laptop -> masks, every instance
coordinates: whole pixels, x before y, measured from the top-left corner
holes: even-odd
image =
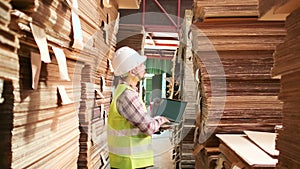
[[[183,114],[185,110],[187,103],[188,102],[183,101],[170,99],[162,98],[158,105],[157,103],[153,105],[153,116],[163,116],[169,119],[170,123],[164,124],[170,126],[177,125],[181,122]]]

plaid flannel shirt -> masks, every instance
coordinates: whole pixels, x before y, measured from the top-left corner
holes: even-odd
[[[159,116],[154,117],[154,118],[150,116],[150,113],[148,112],[143,108],[144,104],[139,98],[139,92],[127,89],[118,97],[117,102],[117,108],[120,114],[127,119],[130,123],[139,128],[142,132],[146,134],[151,135],[159,130],[160,126],[163,122],[162,118]]]

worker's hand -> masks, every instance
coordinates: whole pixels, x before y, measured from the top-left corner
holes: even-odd
[[[170,122],[167,118],[163,117],[162,116],[163,122],[164,123],[160,126],[160,130],[163,130],[161,131],[165,130],[172,129],[172,126],[165,123],[169,123]]]
[[[160,133],[164,130],[166,130],[170,128],[163,125],[163,124],[171,122],[165,117],[161,116],[156,116],[153,118],[157,119],[161,119],[162,120],[162,124],[160,126],[159,130],[153,134],[162,134]]]
[[[163,122],[162,124],[169,123],[170,121],[165,117],[161,116],[161,118]]]

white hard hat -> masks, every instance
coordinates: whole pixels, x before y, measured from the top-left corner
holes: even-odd
[[[119,76],[129,72],[131,70],[138,66],[146,61],[147,58],[146,57],[141,55],[133,49],[129,47],[125,46],[120,48],[115,52],[115,55],[112,61],[112,66],[114,70],[114,74],[115,76]]]

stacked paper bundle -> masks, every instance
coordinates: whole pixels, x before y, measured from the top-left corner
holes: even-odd
[[[219,134],[215,135],[220,139],[220,144],[219,148],[221,153],[219,156],[217,167],[221,167],[225,169],[236,168],[245,168],[249,169],[262,168],[275,169],[276,165],[278,161],[276,157],[279,153],[275,148],[276,133],[268,132],[246,131],[245,130],[245,134]]]
[[[275,63],[272,72],[273,76],[276,77],[281,76],[281,87],[279,97],[280,100],[283,101],[283,129],[279,131],[277,143],[277,147],[280,152],[279,158],[279,162],[277,167],[282,168],[296,168],[300,165],[299,156],[300,158],[299,139],[297,136],[299,132],[299,125],[300,119],[299,114],[300,106],[299,108],[300,92],[299,84],[300,76],[299,78],[300,69],[299,62],[300,64],[299,51],[300,47],[299,46],[300,28],[299,24],[300,18],[300,7],[294,11],[287,17],[286,22],[287,35],[285,40],[283,44],[278,45],[274,54]]]
[[[4,37],[12,41],[3,48],[15,53],[4,57],[15,57],[10,59],[5,58],[8,62],[4,63],[6,67],[1,67],[1,72],[17,81],[16,85],[12,86],[12,81],[4,82],[5,97],[12,95],[5,106],[10,115],[6,119],[6,133],[11,133],[3,143],[7,144],[8,149],[2,153],[8,167],[15,168],[100,168],[108,165],[108,157],[105,128],[108,108],[110,102],[112,81],[113,77],[110,61],[114,53],[116,43],[116,34],[118,30],[118,16],[117,5],[115,1],[111,1],[110,6],[104,6],[100,2],[92,0],[88,1],[65,1],[59,0],[49,1],[32,1],[12,0],[12,15],[2,14],[0,20],[1,26],[9,25],[10,29],[18,33],[20,40],[20,47],[17,52],[18,42],[14,34],[10,32],[0,33],[0,37]],[[1,1],[3,9],[9,12],[11,8],[9,3]],[[101,88],[101,83],[105,83],[104,87]]]
[[[58,44],[64,47],[69,47],[72,39],[71,34],[72,29],[71,16],[72,7],[70,2],[70,4],[65,3],[68,1],[59,0],[51,1],[35,1],[31,0],[27,1],[21,0],[14,0],[11,2],[15,10],[16,9],[19,10],[27,15],[32,18],[32,24],[35,24],[44,29],[48,37],[48,41],[53,41]]]
[[[206,18],[235,17],[257,17],[258,13],[257,9],[258,1],[259,0],[246,0],[242,1],[230,0],[196,0],[195,2],[194,0],[195,12],[195,16],[197,16],[193,19],[198,19],[202,20]]]
[[[113,78],[113,71],[111,63],[117,41],[116,35],[118,30],[118,14],[116,4],[112,4],[112,7],[108,8],[104,7],[97,1],[92,1],[88,5],[86,1],[79,1],[79,5],[86,6],[86,8],[81,9],[79,13],[83,23],[82,30],[83,28],[83,41],[86,42],[83,51],[79,54],[87,59],[85,63],[90,63],[85,65],[82,71],[81,84],[82,85],[79,115],[81,135],[80,140],[80,152],[78,166],[83,168],[90,165],[93,168],[102,168],[108,165],[108,152],[106,140],[106,123],[111,96],[112,95],[111,90]],[[90,16],[99,16],[97,17],[92,17]],[[89,12],[95,12],[92,14]]]
[[[117,35],[118,41],[117,48],[119,48],[123,46],[128,46],[138,51],[142,50],[145,37],[145,31],[143,27],[144,26],[138,25],[120,24],[119,26],[119,30]]]
[[[14,107],[14,124],[12,132],[12,168],[33,167],[42,167],[51,166],[62,167],[66,166],[77,167],[78,149],[79,145],[78,114],[80,95],[80,83],[73,79],[80,79],[80,73],[75,73],[74,67],[77,63],[67,59],[68,76],[71,81],[62,80],[59,72],[59,63],[54,56],[50,58],[52,62],[47,64],[43,63],[40,67],[40,72],[39,79],[35,82],[31,82],[33,71],[27,68],[37,66],[33,64],[33,57],[39,58],[39,55],[32,53],[30,58],[19,54],[20,60],[20,88],[13,89],[19,94],[15,96]],[[37,84],[35,87],[28,84]],[[64,156],[64,160],[60,159]],[[24,156],[24,153],[29,155]]]
[[[65,167],[63,166],[77,167],[79,145],[78,112],[80,96],[80,82],[75,79],[80,79],[81,75],[77,70],[83,67],[73,59],[67,59],[63,48],[57,44],[56,46],[48,44],[47,38],[46,27],[50,28],[50,25],[43,25],[43,21],[39,22],[34,21],[33,17],[36,13],[27,11],[26,2],[23,2],[24,7],[23,12],[27,12],[28,16],[17,9],[12,12],[12,20],[9,27],[20,34],[20,48],[18,51],[18,56],[20,61],[15,64],[20,65],[19,77],[19,88],[14,88],[15,94],[13,115],[14,123],[12,131],[12,138],[11,145],[12,157],[11,168],[41,167],[51,166],[55,167]],[[67,157],[62,162],[61,157]],[[16,9],[20,6],[12,6]],[[15,0],[11,3],[15,5]],[[60,38],[62,42],[65,39]]]
[[[273,63],[273,53],[277,45],[283,42],[286,33],[284,27],[284,22],[270,22],[258,21],[258,1],[217,1],[206,1],[198,0],[195,12],[197,16],[193,30],[194,65],[199,71],[199,75],[200,83],[199,87],[200,95],[200,101],[199,106],[201,110],[197,123],[200,132],[196,135],[199,139],[195,149],[203,155],[210,153],[202,153],[211,147],[219,148],[219,140],[215,136],[216,133],[241,133],[245,130],[274,131],[274,127],[282,122],[281,115],[282,104],[277,98],[280,87],[280,80],[271,78],[271,70]],[[205,168],[212,164],[211,162],[217,159],[215,151],[210,157],[197,157],[197,164]]]
[[[11,6],[8,2],[4,1],[0,1],[1,16],[0,19],[0,41],[1,49],[0,47],[1,52],[0,53],[1,61],[0,65],[1,71],[1,77],[3,78],[7,78],[15,80],[18,80],[18,77],[19,67],[14,64],[18,63],[17,49],[19,48],[19,41],[17,37],[17,34],[8,28],[11,18],[10,16]]]
[[[195,49],[195,58],[198,62],[198,66],[201,72],[200,76],[202,84],[201,88],[202,96],[202,120],[206,127],[215,127],[215,132],[226,133],[232,133],[241,132],[247,129],[257,129],[266,131],[270,131],[274,130],[274,126],[281,123],[281,104],[277,99],[277,95],[279,91],[279,80],[271,78],[270,71],[273,63],[272,54],[276,45],[282,42],[285,34],[282,22],[263,22],[248,19],[239,21],[229,20],[223,22],[197,23],[196,25],[199,30],[195,30],[195,35],[197,38]],[[225,102],[223,112],[221,105],[217,103],[222,101]]]
[[[18,88],[19,84],[19,61],[17,53],[17,49],[19,48],[19,42],[17,34],[8,28],[11,18],[10,13],[12,8],[9,1],[0,1],[0,61],[1,59],[0,66],[0,109],[1,113],[0,128],[0,134],[2,138],[0,142],[0,145],[2,149],[0,153],[0,158],[2,159],[0,163],[1,168],[9,168],[11,163],[11,158],[12,154],[11,147],[11,139],[12,135],[11,131],[13,126],[13,117],[12,113],[14,106],[14,98],[16,93],[13,89]]]

